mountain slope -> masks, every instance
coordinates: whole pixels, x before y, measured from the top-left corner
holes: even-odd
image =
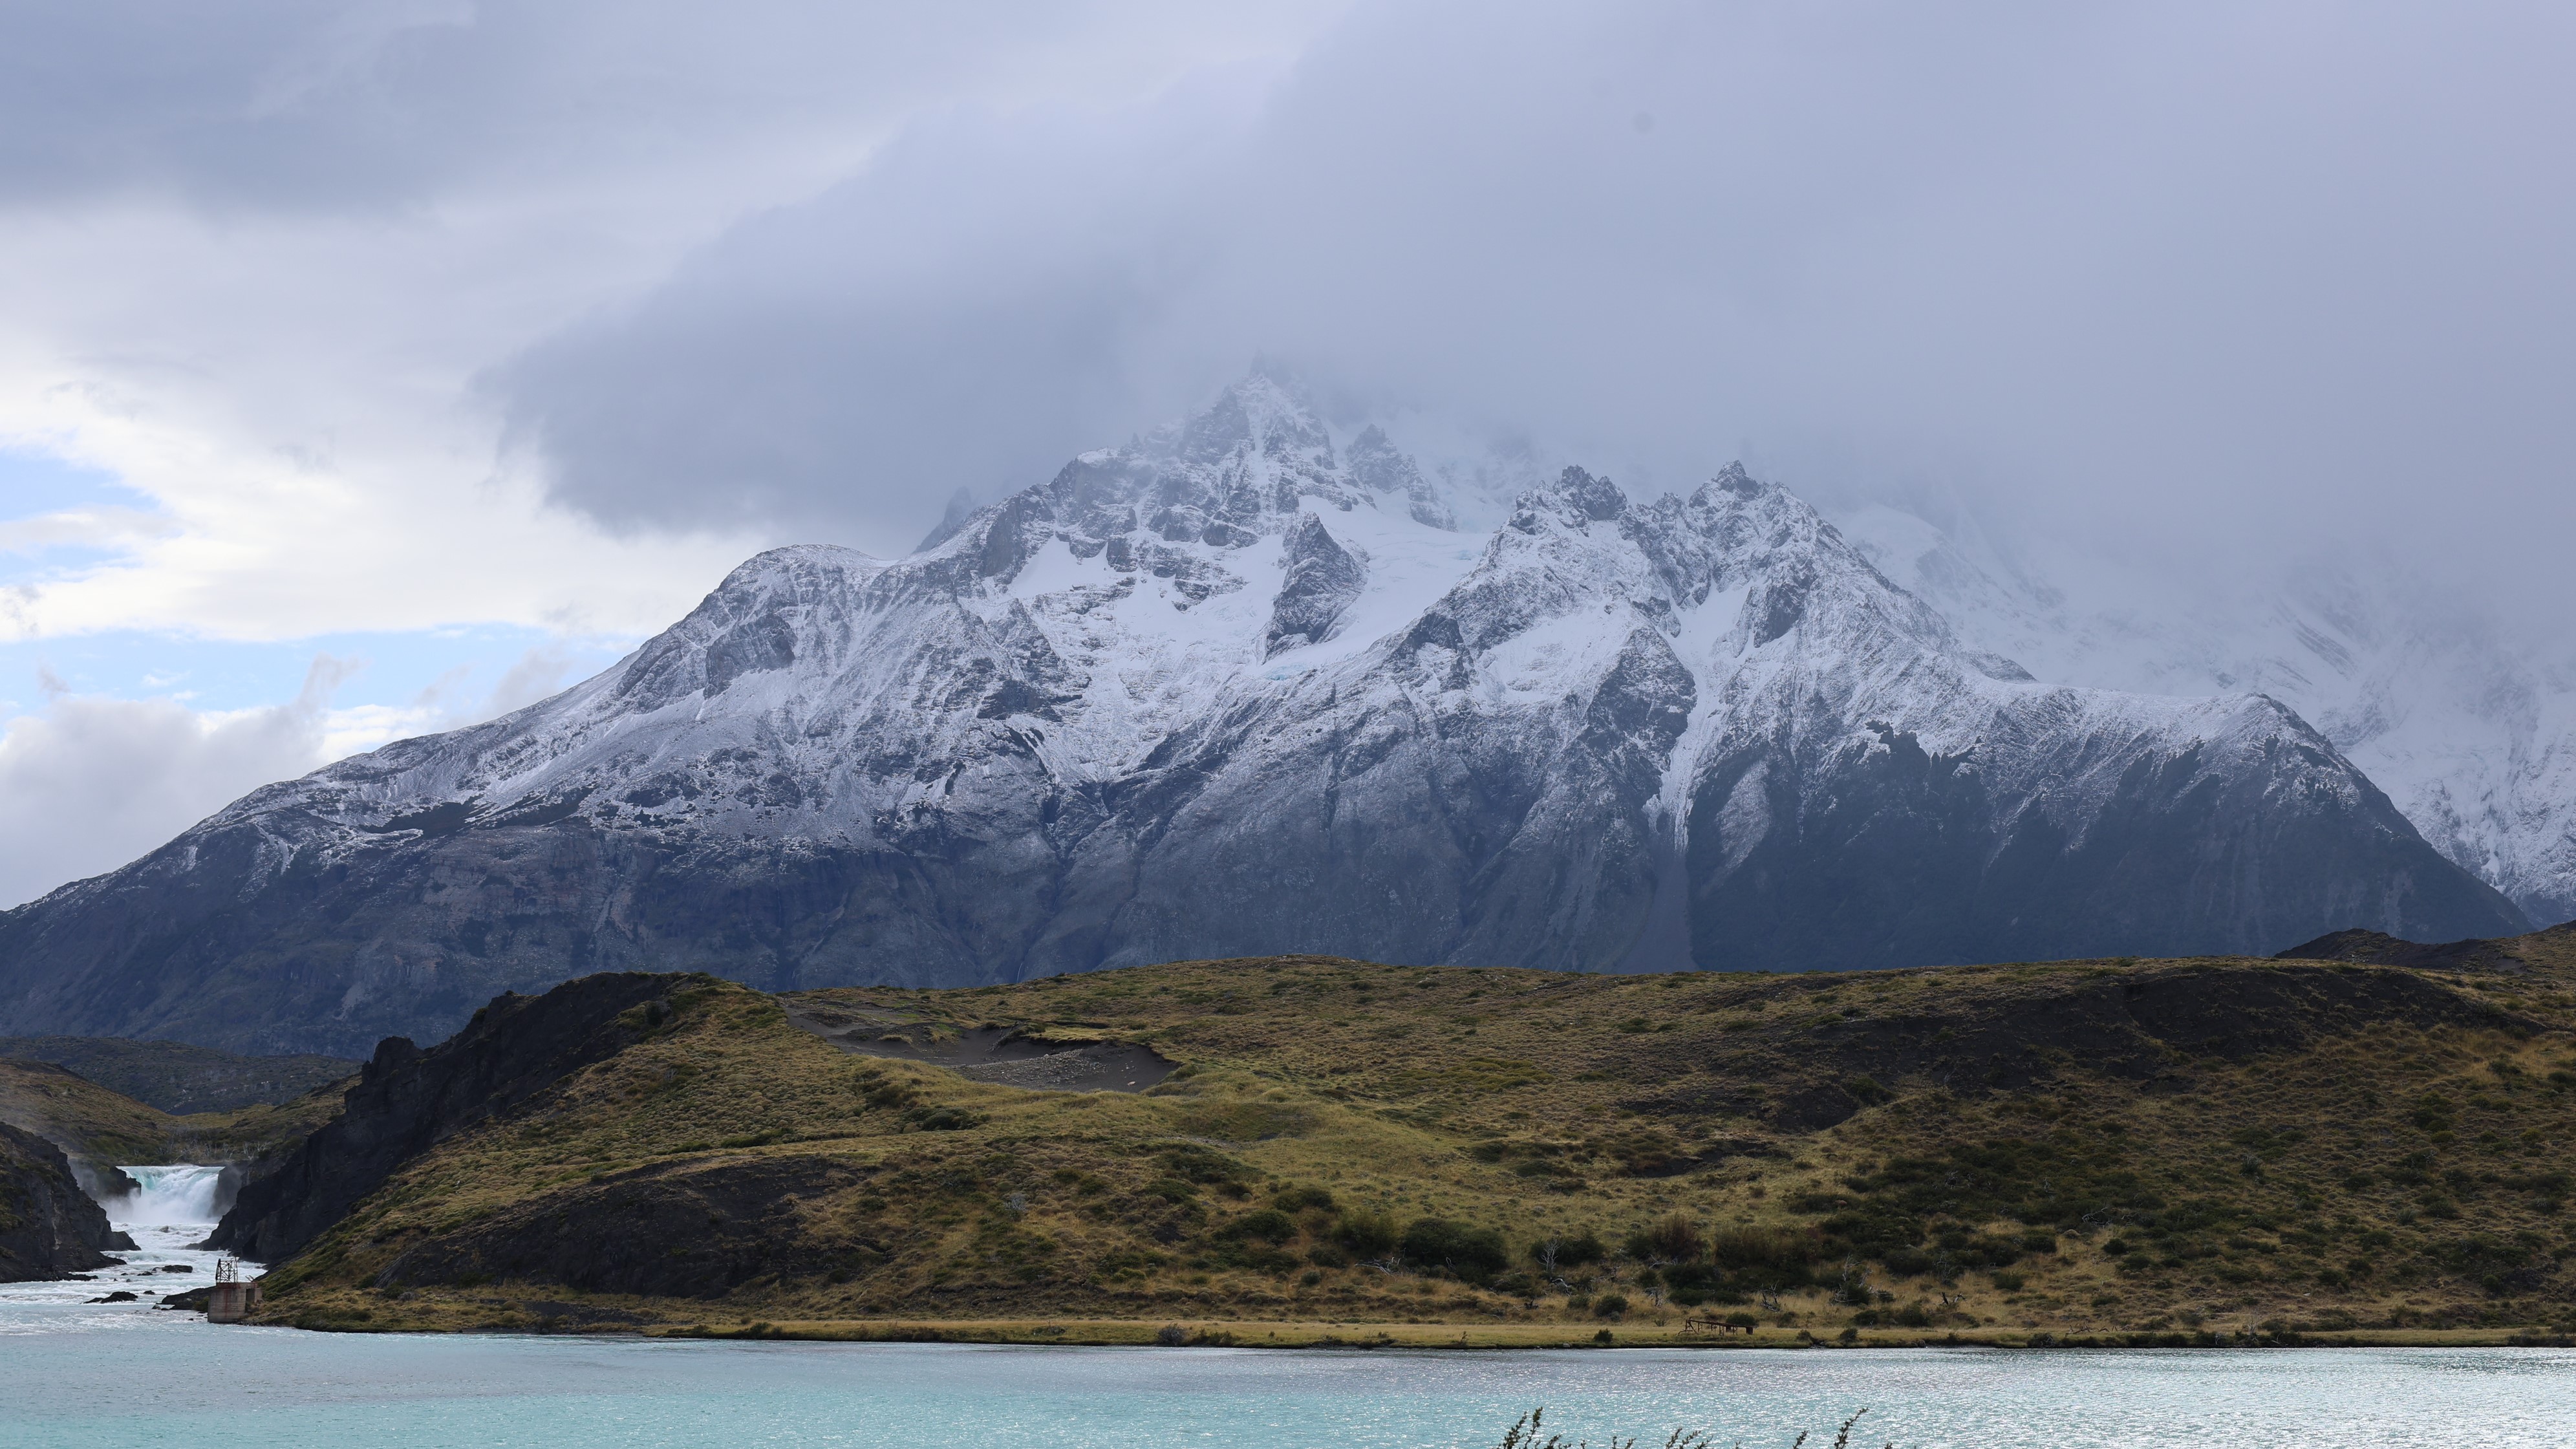
[[[0,917],[0,1030],[153,1034],[246,1049],[361,1052],[388,1032],[434,1040],[488,995],[612,967],[700,968],[772,990],[850,983],[968,984],[1144,961],[1295,951],[1555,969],[1870,966],[2050,955],[2264,951],[2354,924],[2419,938],[2506,934],[2524,926],[2514,907],[2440,857],[2328,741],[2269,698],[2169,699],[2048,686],[1957,641],[1939,614],[1883,577],[1805,503],[1734,468],[1688,497],[1636,502],[1577,468],[1528,495],[1482,543],[1452,531],[1438,491],[1374,429],[1341,450],[1288,386],[1256,374],[1188,424],[1075,462],[901,561],[804,546],[751,559],[682,621],[607,672],[531,709],[455,734],[405,741],[245,798],[145,859]]]
[[[2542,922],[2576,918],[2576,655],[2561,632],[2488,614],[2395,557],[2360,568],[2342,556],[2219,587],[2132,576],[2115,563],[2070,555],[2039,564],[2009,556],[1965,522],[1954,535],[1899,509],[1873,504],[1838,518],[1874,565],[1943,612],[1966,638],[2021,659],[2053,678],[2110,688],[2171,692],[2257,689],[2295,708],[2383,787],[2431,844]]]

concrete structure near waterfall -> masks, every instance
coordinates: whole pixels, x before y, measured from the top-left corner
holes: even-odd
[[[229,1257],[218,1260],[215,1282],[210,1289],[205,1314],[209,1323],[239,1323],[261,1304],[263,1295],[259,1283],[241,1279],[237,1262]]]

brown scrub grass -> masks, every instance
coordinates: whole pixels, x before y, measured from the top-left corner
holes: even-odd
[[[734,985],[698,985],[646,1040],[417,1160],[269,1282],[268,1319],[317,1327],[649,1332],[1039,1342],[1198,1342],[1447,1346],[2545,1342],[2576,1330],[2568,1176],[2576,1133],[2576,940],[2558,930],[2511,943],[2530,969],[2514,975],[2261,961],[2092,961],[1870,973],[1603,977],[1289,958],[1169,964],[968,990],[810,992],[806,1001],[938,1029],[1009,1023],[1057,1039],[1145,1042],[1181,1068],[1145,1094],[1038,1092],[980,1083],[935,1066],[850,1055],[789,1024],[778,1000]],[[608,1186],[643,1173],[725,1171],[770,1159],[811,1165],[814,1185],[768,1219],[776,1263],[711,1298],[596,1292],[500,1257],[473,1281],[402,1281],[404,1254],[587,1209]],[[2322,1005],[2269,1045],[2160,1040],[2126,1066],[2049,1035],[2067,1000],[2179,981],[2213,990],[2396,991],[2401,1010]],[[1678,1216],[1711,1239],[1789,1244],[1809,1281],[1764,1291],[1724,1274],[1699,1304],[1666,1264],[1620,1251],[1631,1234]],[[1395,1259],[1350,1246],[1355,1219],[1403,1228],[1423,1218],[1494,1230],[1508,1255],[1500,1270]],[[1856,1246],[1873,1212],[1922,1231],[1913,1261]],[[1531,1250],[1592,1234],[1606,1259],[1545,1273]],[[1855,1075],[1873,1025],[1899,1071]]]

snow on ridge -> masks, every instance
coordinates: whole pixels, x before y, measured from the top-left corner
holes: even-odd
[[[1794,494],[1734,466],[1688,495],[1636,500],[1577,468],[1520,495],[1504,524],[1482,540],[1424,521],[1447,516],[1417,467],[1388,464],[1382,430],[1367,445],[1392,485],[1358,478],[1292,387],[1256,373],[1198,416],[1129,446],[1082,453],[1054,478],[977,510],[937,545],[893,561],[819,544],[771,549],[738,566],[696,610],[607,672],[505,720],[360,756],[234,808],[305,808],[342,823],[357,849],[435,799],[470,802],[481,820],[519,809],[573,808],[602,823],[872,839],[887,812],[936,806],[954,786],[917,775],[926,761],[1019,758],[1060,782],[1115,781],[1228,709],[1310,710],[1313,694],[1390,702],[1421,688],[1509,728],[1569,730],[1648,636],[1683,686],[1635,745],[1654,757],[1656,810],[1679,844],[1692,781],[1765,730],[1823,763],[1915,741],[1946,768],[1982,773],[2080,828],[2137,759],[2210,751],[2209,770],[2299,733],[2295,716],[2253,695],[2190,698],[2120,693],[2014,678],[1961,640],[1941,611],[1888,578],[1885,518],[1851,538]],[[1285,576],[1284,540],[1309,517],[1360,565],[1360,583],[1328,634],[1265,657],[1263,639]],[[1434,622],[1452,631],[1462,674],[1418,675],[1450,646],[1420,644]]]
[[[1964,541],[1903,510],[1875,504],[1840,516],[1838,522],[1889,576],[1935,603],[1969,642],[2021,658],[2048,678],[2156,696],[2257,692],[2303,720],[2378,785],[2436,849],[2546,922],[2576,916],[2576,654],[2522,639],[2508,621],[2463,614],[2461,603],[2392,561],[2358,579],[2349,568],[2287,571],[2231,592],[2177,591],[2170,581],[2124,572],[2119,563],[2069,554],[2036,571],[1971,537]],[[2073,593],[2047,581],[2051,574],[2080,586]]]

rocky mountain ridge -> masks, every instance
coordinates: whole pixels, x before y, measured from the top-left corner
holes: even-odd
[[[1935,607],[1979,647],[2007,651],[2054,680],[2163,694],[2258,690],[2294,708],[2372,777],[2439,851],[2513,900],[2536,923],[2576,918],[2576,657],[2563,634],[2496,615],[2395,558],[2286,565],[2269,576],[2224,587],[2139,576],[2096,557],[2004,547],[1966,516],[1944,529],[1906,510],[1878,503],[1838,512],[1837,521],[1878,568]]]
[[[1799,498],[1734,467],[1687,496],[1639,501],[1576,467],[1523,496],[1488,538],[1459,534],[1439,488],[1374,428],[1339,445],[1289,384],[1256,373],[1188,423],[1075,461],[899,561],[818,545],[765,552],[621,664],[541,704],[466,731],[400,742],[246,797],[143,860],[0,917],[0,1030],[170,1036],[240,1049],[365,1052],[381,1034],[441,1037],[487,996],[609,968],[699,968],[772,990],[852,983],[959,985],[1150,961],[1305,951],[1396,961],[1593,969],[1853,967],[2076,955],[2259,952],[2356,924],[2416,938],[2507,934],[2525,926],[2514,906],[2437,854],[2334,744],[2269,697],[2168,698],[2055,686],[1960,638]]]

